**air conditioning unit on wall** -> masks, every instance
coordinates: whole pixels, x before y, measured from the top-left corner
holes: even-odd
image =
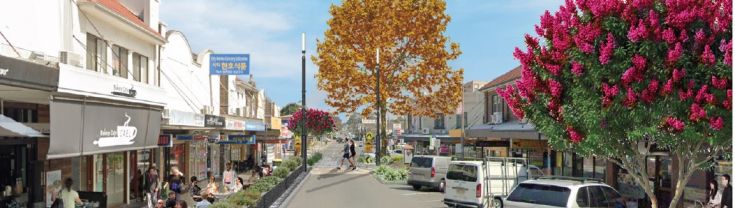
[[[494,124],[499,124],[503,122],[503,116],[501,112],[496,112],[490,117],[492,118],[491,122]]]
[[[59,61],[64,64],[73,65],[73,66],[82,67],[81,63],[81,55],[72,52],[66,51],[61,51]]]

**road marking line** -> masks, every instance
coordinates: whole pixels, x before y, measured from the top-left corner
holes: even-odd
[[[407,196],[420,195],[433,194],[431,193],[408,193],[406,194],[402,194],[403,196]]]

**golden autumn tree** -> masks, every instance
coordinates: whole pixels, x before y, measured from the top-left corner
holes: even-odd
[[[344,0],[341,5],[331,5],[330,10],[331,18],[327,23],[329,27],[325,34],[325,39],[317,42],[317,55],[311,58],[318,67],[318,88],[326,92],[328,96],[326,103],[340,112],[360,112],[364,117],[374,112],[378,104],[381,108],[381,120],[385,121],[386,112],[401,115],[437,116],[437,114],[454,112],[461,99],[461,88],[463,77],[463,69],[454,70],[448,65],[448,61],[456,59],[461,53],[458,44],[450,41],[444,34],[451,17],[445,14],[446,4],[443,0]],[[376,100],[376,67],[380,67],[380,100]],[[381,122],[381,134],[385,135],[386,122]],[[379,66],[376,57],[376,49],[380,49]],[[381,142],[385,148],[387,142]]]

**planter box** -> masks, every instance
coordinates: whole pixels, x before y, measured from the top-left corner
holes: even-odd
[[[279,183],[274,187],[266,193],[262,194],[255,207],[261,208],[265,208],[269,207],[292,185],[297,182],[296,180],[302,172],[303,164],[294,170],[285,178]]]

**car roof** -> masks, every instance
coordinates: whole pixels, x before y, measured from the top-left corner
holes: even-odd
[[[546,185],[550,185],[571,188],[578,188],[588,186],[607,186],[606,184],[598,182],[587,181],[585,182],[577,180],[559,179],[536,179],[534,180],[528,180],[521,183],[525,183],[533,184]]]
[[[482,165],[482,161],[451,161],[451,164],[468,164],[480,166]]]
[[[451,157],[444,156],[428,155],[416,155],[412,157],[415,157],[413,158],[418,157],[433,158],[449,158]]]

